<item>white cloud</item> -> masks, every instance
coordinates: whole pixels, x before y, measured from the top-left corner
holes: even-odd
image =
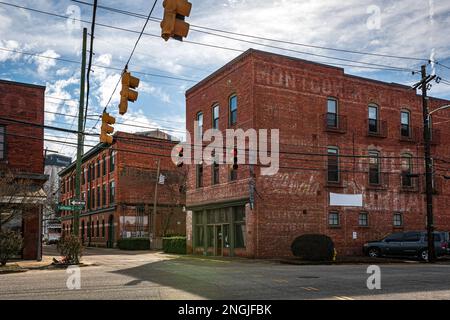
[[[162,102],[167,104],[171,103],[171,98],[169,94],[164,91],[161,87],[156,87],[149,84],[145,82],[141,81],[140,83],[139,90],[140,92],[149,94],[157,98],[162,101]]]
[[[0,46],[1,48],[5,48],[7,50],[0,50],[0,62],[5,62],[9,60],[15,61],[19,59],[22,55],[19,53],[14,52],[14,50],[19,51],[20,51],[20,46],[18,42],[17,41],[9,40],[0,40]],[[7,51],[10,50],[12,51]]]
[[[35,56],[31,59],[38,65],[37,71],[40,76],[44,77],[47,75],[47,71],[51,68],[55,66],[56,66],[56,62],[55,58],[60,58],[60,55],[55,52],[54,50],[50,49],[39,54],[39,56]]]

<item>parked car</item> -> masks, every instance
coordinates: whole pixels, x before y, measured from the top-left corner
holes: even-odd
[[[411,232],[394,233],[389,235],[383,239],[378,241],[370,241],[364,244],[363,249],[364,253],[370,257],[391,256],[399,256],[418,257],[422,260],[428,260],[428,242],[427,232],[423,231],[409,231]],[[441,256],[449,254],[449,232],[434,232],[435,251],[437,256]]]

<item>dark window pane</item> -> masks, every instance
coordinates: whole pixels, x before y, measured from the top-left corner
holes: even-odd
[[[408,125],[402,124],[401,127],[401,135],[404,137],[409,137],[410,135],[410,126]]]
[[[380,184],[380,166],[379,153],[374,151],[370,152],[369,153],[369,157],[370,155],[369,162],[369,183],[372,184],[376,184],[376,185]]]
[[[215,162],[214,161],[213,168],[213,184],[218,184],[219,182],[219,172],[220,174],[219,168],[219,164]]]
[[[199,188],[203,187],[203,165],[199,164],[198,164],[196,168],[197,176],[197,188]]]
[[[237,180],[237,170],[233,169],[231,169],[230,174],[230,181],[234,181]]]
[[[417,232],[409,232],[405,234],[404,235],[403,241],[406,242],[416,242],[420,241],[421,237],[421,234]]]
[[[207,246],[210,247],[214,247],[214,227],[212,226],[207,226]]]
[[[230,248],[230,241],[231,243],[230,234],[230,225],[227,224],[222,226],[223,236],[223,247],[226,248]]]
[[[359,225],[362,226],[368,226],[368,214],[366,213],[361,213],[359,216]]]
[[[411,156],[407,155],[405,155],[402,159],[402,174],[401,179],[403,188],[404,187],[412,187],[412,178],[413,177],[409,176],[412,172],[412,160]]]
[[[339,169],[338,150],[335,148],[329,148],[328,151],[328,181],[331,182],[339,182]]]
[[[402,214],[394,214],[394,226],[402,226],[403,222],[402,218]]]
[[[196,238],[195,244],[197,247],[201,247],[204,246],[204,228],[201,224],[200,226],[196,226],[195,235],[196,235],[195,240]]]
[[[245,248],[246,246],[246,225],[244,224],[235,224],[235,248]]]
[[[233,207],[233,218],[235,222],[245,222],[245,207],[241,206],[237,207]]]
[[[338,126],[338,122],[337,124],[338,119],[337,114],[331,113],[327,113],[327,125],[328,127],[337,128]]]
[[[401,242],[403,239],[403,233],[396,233],[392,234],[386,237],[385,240],[387,242]]]
[[[339,214],[337,213],[330,213],[329,216],[329,225],[335,226],[339,225]]]
[[[369,119],[369,132],[376,133],[378,132],[378,121],[373,119]]]

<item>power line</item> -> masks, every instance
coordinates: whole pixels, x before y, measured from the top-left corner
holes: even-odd
[[[445,68],[450,70],[450,67],[443,64],[438,61],[432,61],[435,63],[438,65],[439,65]]]
[[[130,153],[146,155],[154,155],[152,156],[171,158],[171,155],[167,154],[160,154],[144,151],[133,150],[122,148],[118,148],[115,146],[93,145],[83,144],[84,147],[89,147],[106,150],[107,149],[120,152]],[[61,142],[63,141],[36,137],[31,137],[23,135],[19,135],[10,133],[6,133],[6,135],[44,141],[58,144],[62,144],[71,146],[76,147],[78,143],[66,142]],[[290,166],[279,166],[280,169],[300,170],[305,171],[317,171],[322,172],[329,171],[327,167],[317,168],[308,167]],[[338,172],[343,173],[368,174],[368,171],[364,170],[352,170],[338,169]],[[400,175],[402,171],[381,171],[380,174]],[[260,167],[265,167],[265,165],[257,164],[253,165]]]
[[[64,62],[77,64],[81,64],[81,62],[73,60],[62,58],[58,58],[47,56],[42,55],[40,54],[28,52],[12,49],[4,48],[0,47],[0,50],[3,51],[11,52],[32,56],[43,58],[47,59],[60,61]],[[184,78],[169,76],[157,74],[143,72],[137,71],[130,71],[136,74],[140,74],[146,76],[165,78],[173,80],[177,80],[189,82],[197,82],[197,80],[195,80]],[[113,70],[118,71],[123,71],[123,69],[109,66],[105,66],[97,65],[93,64],[92,66],[98,68]],[[1,1],[0,4],[2,3]]]
[[[75,130],[71,130],[47,125],[42,125],[30,122],[19,120],[0,117],[0,120],[37,127],[52,130],[72,133],[77,135],[79,132]],[[327,153],[299,152],[287,151],[278,151],[279,154],[299,155],[306,156],[313,156],[328,157],[331,155]],[[362,155],[338,154],[337,157],[340,158],[366,158],[371,159],[375,157],[368,155]],[[148,138],[136,136],[132,138],[120,137],[116,137],[119,139],[137,141],[144,141],[148,143]],[[406,157],[400,156],[379,156],[378,159],[403,159]],[[99,134],[89,133],[82,133],[87,136],[99,137]],[[207,146],[206,144],[198,145],[192,144],[188,145],[192,147],[199,146]],[[251,150],[246,148],[237,150],[244,151],[258,151],[256,150]],[[410,159],[418,159],[422,160],[424,157],[415,157],[411,156]],[[226,149],[226,145],[222,148]]]
[[[234,32],[213,28],[191,24],[191,30],[208,34],[216,36],[223,36],[217,34],[196,29],[196,28],[228,34],[250,38],[292,45],[326,50],[364,55],[401,59],[407,60],[424,61],[428,61],[428,59],[413,57],[399,56],[393,55],[359,51],[353,50],[335,48],[315,45],[306,44],[264,37]],[[99,8],[109,11],[138,18],[145,19],[144,15],[137,13],[118,9],[106,6],[99,6]],[[70,1],[85,5],[92,6],[92,4],[84,1],[74,0]],[[158,23],[163,19],[153,18],[151,20]]]
[[[120,83],[124,73],[128,70],[128,66],[133,56],[135,51],[138,44],[141,39],[147,25],[152,13],[153,12],[157,2],[157,0],[155,0],[153,5],[148,15],[147,19],[137,40],[128,59],[122,72],[121,76],[116,84],[114,89],[104,109],[106,111]]]
[[[397,67],[388,65],[377,64],[365,62],[357,61],[349,59],[335,57],[310,53],[285,48],[266,45],[256,42],[250,42],[247,40],[237,39],[233,40],[239,41],[243,41],[248,43],[252,43],[256,45],[261,45],[275,48],[275,49],[294,52],[301,54],[314,56],[329,59],[338,60],[356,63],[366,65],[366,66],[346,64],[331,62],[319,62],[322,63],[326,63],[330,65],[344,66],[358,68],[372,69],[389,71],[404,72],[417,72],[417,70],[410,69]],[[10,4],[0,1],[0,4],[8,5],[14,7],[32,11],[49,15],[61,18],[74,20],[79,21],[85,23],[90,23],[86,21],[65,16],[26,7],[15,5]],[[203,43],[187,40],[185,40],[184,43],[194,44],[209,47],[216,48],[238,52],[246,52],[243,50],[221,46]],[[128,29],[104,24],[96,23],[97,26],[123,31],[134,33],[140,33],[137,31]],[[160,38],[160,35],[157,35],[143,32],[143,34],[148,36]],[[379,66],[381,67],[374,67]]]

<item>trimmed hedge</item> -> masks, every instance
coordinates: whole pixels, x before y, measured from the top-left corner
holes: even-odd
[[[163,240],[163,249],[165,253],[184,254],[186,254],[186,237],[178,236],[174,237],[164,237]]]
[[[149,250],[150,248],[149,238],[127,238],[125,239],[120,239],[117,241],[117,245],[119,249],[124,250]]]
[[[307,234],[298,237],[294,240],[291,246],[292,253],[296,256],[304,260],[311,261],[332,261],[334,254],[334,244],[331,238],[325,235],[319,234]]]

